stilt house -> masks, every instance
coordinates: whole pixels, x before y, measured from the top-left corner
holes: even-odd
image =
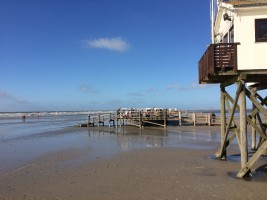
[[[241,158],[241,169],[237,175],[239,178],[250,174],[251,176],[254,163],[263,155],[267,153],[267,136],[266,132],[267,126],[267,112],[266,108],[267,104],[267,97],[263,97],[256,91],[267,89],[267,0],[211,0],[211,43],[199,62],[199,83],[204,84],[213,83],[219,83],[221,92],[221,147],[215,155],[220,159],[227,159],[226,149],[236,137],[239,145]],[[248,151],[249,151],[247,131],[248,125],[252,128],[251,143],[251,149],[253,156],[248,160]],[[232,97],[227,93],[226,88],[231,85],[237,85],[236,96]],[[247,104],[246,99],[250,100],[252,104],[252,110],[250,114],[247,113]],[[240,122],[236,123],[234,119],[235,112],[239,112]],[[229,117],[226,118],[226,108],[229,112]]]

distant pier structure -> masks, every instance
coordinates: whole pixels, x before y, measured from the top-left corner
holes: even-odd
[[[157,126],[165,128],[169,126],[207,126],[220,125],[220,116],[217,116],[213,113],[208,113],[189,111],[184,111],[176,109],[147,108],[145,109],[131,109],[121,108],[114,112],[108,112],[88,113],[88,120],[86,124],[80,124],[81,127],[105,126],[114,127],[131,126],[135,126],[141,128],[148,126]]]
[[[236,177],[242,177],[250,175],[256,161],[262,156],[266,154],[267,144],[267,137],[266,133],[267,125],[267,109],[266,111],[267,101],[266,93],[267,85],[267,0],[211,0],[211,34],[212,44],[209,46],[199,62],[199,84],[220,84],[220,89],[221,95],[220,99],[221,105],[221,146],[216,154],[216,157],[223,160],[227,160],[227,149],[235,137],[237,139],[240,150],[241,158],[241,168]],[[248,137],[247,132],[248,124],[252,127],[251,146],[248,146]],[[231,86],[236,86],[236,94],[232,96],[226,91]],[[238,123],[234,118],[235,112],[239,112],[240,118]],[[252,109],[251,113],[247,113],[247,107],[248,103]],[[248,153],[250,148],[253,154],[249,160]],[[231,114],[226,120],[226,110]]]

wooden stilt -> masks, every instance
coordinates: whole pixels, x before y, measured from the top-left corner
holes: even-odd
[[[139,127],[141,130],[142,126],[142,112],[140,110],[139,115]]]
[[[221,100],[220,98],[221,104],[221,146],[222,150],[221,155],[219,155],[221,160],[222,159],[225,160],[226,158],[226,148],[224,146],[224,140],[226,132],[226,114],[225,110],[226,112],[225,105],[225,87],[221,87]]]
[[[167,114],[168,110],[166,108],[164,111],[164,128],[168,127],[167,126]]]
[[[246,109],[246,102],[245,87],[245,83],[242,83],[239,97],[240,103],[240,140],[241,144],[240,148],[241,154],[241,168],[244,168],[246,164],[248,161],[248,147],[247,136],[247,132]]]
[[[98,127],[100,127],[100,113],[98,113]]]
[[[182,126],[182,115],[180,110],[178,115],[179,121],[179,126]]]
[[[194,112],[192,115],[193,123],[193,125],[196,126],[196,114]]]
[[[252,130],[251,137],[251,150],[256,150],[256,131],[254,127],[252,125],[251,130],[252,128],[251,132]],[[253,116],[252,119],[252,121],[255,125],[256,123],[256,116]],[[252,102],[252,109],[254,110],[256,108],[254,104]],[[255,97],[255,92],[254,95]]]

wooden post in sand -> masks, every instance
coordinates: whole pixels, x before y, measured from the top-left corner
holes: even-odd
[[[246,102],[245,87],[245,83],[242,82],[241,90],[239,95],[240,107],[240,143],[241,159],[241,168],[243,168],[246,164],[248,161],[248,150],[247,133],[247,129],[246,112]]]
[[[256,144],[256,130],[252,125],[252,131],[251,135],[252,133],[251,138],[251,150],[255,150],[257,149]],[[255,125],[256,124],[256,115],[252,117],[252,121]],[[253,111],[256,107],[252,102],[252,109]],[[255,97],[255,93],[253,93],[254,98]]]
[[[193,125],[196,126],[196,115],[194,111],[192,114]]]
[[[178,115],[179,121],[179,125],[181,128],[182,124],[182,115],[180,110]]]
[[[168,110],[166,108],[164,111],[164,128],[168,127],[167,126],[167,114]]]
[[[87,127],[89,127],[90,123],[90,114],[88,114],[88,120]]]
[[[141,130],[142,126],[142,112],[140,110],[139,115],[139,127]]]
[[[226,159],[226,148],[223,147],[224,143],[226,131],[226,112],[225,99],[226,101],[225,94],[225,87],[221,86],[221,91],[220,95],[221,95],[220,99],[221,103],[221,120],[220,118],[221,126],[221,148],[223,148],[222,150],[222,154],[220,158],[221,159]]]

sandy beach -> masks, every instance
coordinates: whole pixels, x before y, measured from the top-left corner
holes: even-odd
[[[222,199],[266,199],[267,195],[266,186],[267,182],[266,169],[266,159],[261,159],[256,163],[254,177],[248,180],[234,178],[240,167],[237,145],[233,144],[228,151],[228,161],[215,160],[213,155],[219,147],[219,126],[212,127],[172,127],[165,130],[161,128],[146,128],[142,130],[135,128],[125,128],[119,132],[115,139],[117,143],[122,142],[122,150],[110,153],[112,148],[103,148],[102,153],[96,154],[91,146],[96,140],[91,139],[90,145],[80,147],[71,145],[67,148],[46,153],[26,162],[22,165],[11,170],[2,170],[0,176],[0,200],[27,199],[100,199],[106,200],[129,199]],[[94,127],[89,129],[85,128],[73,128],[68,134],[91,134],[91,137],[108,134],[100,140],[107,140],[111,132],[109,127],[101,128]],[[138,143],[142,144],[143,140],[153,142],[131,148],[127,148],[136,137],[141,139]],[[123,137],[131,134],[135,137]],[[157,138],[152,135],[163,135]],[[64,135],[64,131],[57,133]],[[165,138],[174,137],[171,139]]]

